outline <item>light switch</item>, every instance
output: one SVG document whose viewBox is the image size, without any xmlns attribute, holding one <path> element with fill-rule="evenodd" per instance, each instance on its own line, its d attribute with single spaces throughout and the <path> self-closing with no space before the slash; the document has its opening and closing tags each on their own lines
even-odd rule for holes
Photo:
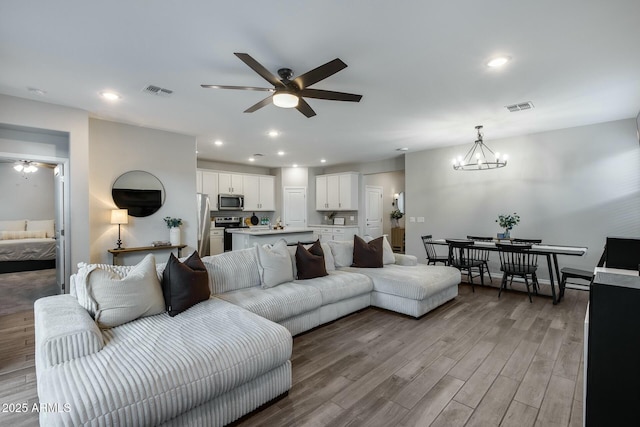
<svg viewBox="0 0 640 427">
<path fill-rule="evenodd" d="M 423 223 L 425 222 L 425 218 L 423 217 L 419 217 L 417 218 L 418 222 L 419 223 Z"/>
<path fill-rule="evenodd" d="M 409 220 L 409 222 L 413 223 L 417 222 L 415 220 L 415 217 L 410 217 Z"/>
</svg>

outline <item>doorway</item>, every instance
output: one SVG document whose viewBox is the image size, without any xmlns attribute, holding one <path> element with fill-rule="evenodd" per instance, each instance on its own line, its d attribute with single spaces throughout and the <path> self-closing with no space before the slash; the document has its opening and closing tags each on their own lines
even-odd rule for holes
<svg viewBox="0 0 640 427">
<path fill-rule="evenodd" d="M 299 227 L 303 228 L 307 226 L 306 187 L 284 187 L 283 192 L 283 225 L 287 227 Z"/>
<path fill-rule="evenodd" d="M 365 234 L 375 238 L 382 236 L 383 224 L 383 187 L 379 186 L 373 186 L 367 185 L 365 188 L 365 217 L 366 221 L 365 230 Z"/>
</svg>

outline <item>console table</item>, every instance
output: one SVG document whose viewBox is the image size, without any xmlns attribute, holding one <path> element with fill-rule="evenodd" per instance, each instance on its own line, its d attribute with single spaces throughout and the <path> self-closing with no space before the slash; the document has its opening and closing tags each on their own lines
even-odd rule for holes
<svg viewBox="0 0 640 427">
<path fill-rule="evenodd" d="M 133 247 L 117 249 L 109 249 L 108 252 L 112 254 L 112 265 L 116 265 L 116 260 L 120 254 L 124 254 L 138 252 L 148 252 L 160 250 L 172 250 L 177 249 L 178 257 L 181 257 L 181 250 L 188 245 L 181 245 L 152 246 L 140 247 Z"/>
</svg>

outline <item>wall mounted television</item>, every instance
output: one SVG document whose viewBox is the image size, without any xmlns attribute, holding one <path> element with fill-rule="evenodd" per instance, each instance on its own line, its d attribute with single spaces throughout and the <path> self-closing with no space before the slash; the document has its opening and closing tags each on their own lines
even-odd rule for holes
<svg viewBox="0 0 640 427">
<path fill-rule="evenodd" d="M 112 191 L 112 196 L 115 203 L 120 209 L 128 209 L 128 214 L 135 217 L 142 217 L 150 215 L 157 211 L 162 205 L 162 190 L 145 190 L 135 189 L 113 188 Z"/>
</svg>

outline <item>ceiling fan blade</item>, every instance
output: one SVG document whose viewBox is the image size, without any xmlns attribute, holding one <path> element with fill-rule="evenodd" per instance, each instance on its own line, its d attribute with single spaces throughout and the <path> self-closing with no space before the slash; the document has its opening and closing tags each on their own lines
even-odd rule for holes
<svg viewBox="0 0 640 427">
<path fill-rule="evenodd" d="M 246 53 L 233 53 L 253 70 L 270 83 L 276 87 L 284 87 L 284 85 L 279 78 L 270 72 L 263 66 L 248 54 Z"/>
<path fill-rule="evenodd" d="M 316 114 L 315 112 L 305 100 L 299 97 L 299 101 L 297 106 L 296 109 L 306 116 L 308 118 L 315 116 Z"/>
<path fill-rule="evenodd" d="M 347 67 L 345 63 L 338 58 L 337 58 L 329 62 L 305 73 L 297 77 L 293 80 L 299 89 L 303 89 L 316 83 L 330 76 Z"/>
<path fill-rule="evenodd" d="M 300 91 L 299 90 L 298 94 L 305 97 L 319 99 L 339 101 L 345 101 L 358 102 L 362 99 L 362 95 L 353 94 L 341 92 L 323 90 L 315 89 L 304 89 Z"/>
<path fill-rule="evenodd" d="M 201 87 L 204 88 L 225 89 L 246 90 L 259 91 L 263 91 L 274 92 L 275 90 L 276 89 L 270 88 L 251 87 L 243 86 L 239 86 L 217 85 L 208 85 L 202 84 Z"/>
<path fill-rule="evenodd" d="M 246 113 L 251 113 L 256 111 L 259 109 L 264 107 L 272 102 L 273 95 L 272 95 L 268 97 L 255 104 L 244 111 Z"/>
</svg>

